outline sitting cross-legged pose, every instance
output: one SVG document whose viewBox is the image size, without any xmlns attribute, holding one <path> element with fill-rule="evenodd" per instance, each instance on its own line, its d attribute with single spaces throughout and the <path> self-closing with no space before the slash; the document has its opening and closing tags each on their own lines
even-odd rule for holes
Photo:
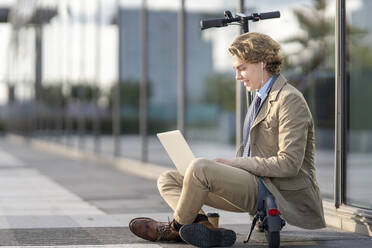
<svg viewBox="0 0 372 248">
<path fill-rule="evenodd" d="M 169 171 L 162 174 L 157 182 L 161 196 L 174 211 L 173 220 L 169 222 L 161 222 L 143 217 L 133 219 L 129 224 L 130 230 L 136 235 L 149 241 L 185 241 L 193 245 L 205 247 L 233 245 L 236 240 L 236 233 L 232 230 L 214 227 L 209 221 L 202 209 L 203 204 L 222 210 L 255 214 L 257 209 L 258 177 L 275 198 L 281 215 L 289 224 L 308 229 L 325 228 L 322 200 L 316 178 L 314 163 L 314 126 L 311 113 L 303 95 L 279 73 L 283 59 L 280 53 L 280 45 L 267 35 L 253 32 L 243 34 L 236 38 L 228 50 L 232 56 L 232 64 L 236 72 L 236 80 L 243 82 L 248 91 L 258 90 L 248 110 L 243 127 L 243 141 L 236 158 L 229 159 L 217 158 L 213 160 L 198 158 L 191 162 L 184 176 L 175 171 Z"/>
</svg>

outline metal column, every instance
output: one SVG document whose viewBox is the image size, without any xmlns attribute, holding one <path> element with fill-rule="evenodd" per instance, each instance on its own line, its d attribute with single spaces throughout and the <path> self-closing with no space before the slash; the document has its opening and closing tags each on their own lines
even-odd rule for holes
<svg viewBox="0 0 372 248">
<path fill-rule="evenodd" d="M 35 120 L 36 132 L 41 131 L 43 122 L 42 113 L 40 112 L 40 108 L 42 100 L 42 51 L 43 29 L 43 25 L 36 25 L 35 28 L 35 81 L 34 90 L 35 94 L 36 110 L 36 115 Z"/>
<path fill-rule="evenodd" d="M 240 148 L 239 147 L 242 142 L 242 138 L 243 130 L 242 131 L 246 109 L 244 102 L 244 100 L 246 97 L 246 91 L 244 85 L 240 82 L 237 81 L 236 84 L 236 148 Z M 238 5 L 237 12 L 244 13 L 244 0 L 238 0 Z M 241 27 L 240 33 L 243 33 L 243 28 Z"/>
<path fill-rule="evenodd" d="M 43 33 L 43 29 L 42 25 L 36 25 L 35 28 L 35 44 L 36 48 L 35 49 L 36 53 L 35 60 L 35 99 L 37 102 L 41 101 L 42 95 L 41 91 L 42 89 L 42 54 L 43 50 L 42 47 Z"/>
<path fill-rule="evenodd" d="M 346 83 L 346 21 L 345 0 L 336 0 L 335 38 L 336 51 L 335 62 L 335 109 L 335 155 L 334 178 L 334 199 L 335 207 L 338 208 L 343 203 L 344 187 L 345 187 L 344 172 L 343 174 L 346 158 L 346 130 L 347 126 L 346 124 L 347 118 L 346 105 L 347 107 L 346 100 L 347 98 L 345 93 Z"/>
<path fill-rule="evenodd" d="M 148 122 L 147 118 L 148 114 L 148 21 L 147 4 L 147 0 L 142 0 L 141 17 L 141 68 L 140 94 L 140 116 L 139 123 L 140 127 L 141 147 L 141 161 L 146 162 L 148 161 Z"/>
<path fill-rule="evenodd" d="M 56 21 L 54 29 L 55 35 L 58 41 L 57 44 L 58 48 L 56 52 L 58 51 L 58 55 L 56 56 L 58 68 L 60 68 L 60 73 L 58 77 L 61 81 L 60 89 L 61 91 L 61 95 L 58 95 L 58 100 L 55 113 L 54 112 L 55 120 L 55 132 L 54 132 L 56 141 L 61 140 L 62 140 L 63 126 L 64 113 L 63 100 L 63 65 L 64 59 L 62 55 L 63 49 L 63 32 L 61 22 L 62 24 L 62 17 L 58 15 L 58 21 Z"/>
<path fill-rule="evenodd" d="M 67 71 L 65 83 L 69 93 L 67 93 L 65 113 L 65 143 L 68 147 L 72 145 L 72 139 L 75 134 L 74 130 L 74 117 L 69 110 L 70 105 L 72 101 L 72 81 L 73 81 L 72 77 L 74 70 L 74 63 L 72 63 L 74 56 L 74 45 L 75 37 L 74 33 L 76 24 L 76 22 L 71 13 L 70 14 L 66 23 L 65 22 L 66 28 L 70 33 L 66 34 L 69 39 L 66 42 L 66 57 L 67 61 L 66 70 Z M 71 6 L 67 2 L 65 7 L 70 10 Z"/>
<path fill-rule="evenodd" d="M 63 121 L 62 126 L 62 132 L 61 134 L 63 143 L 64 142 L 66 142 L 67 138 L 67 124 L 66 126 L 68 115 L 67 117 L 68 109 L 67 101 L 68 102 L 67 96 L 66 99 L 64 95 L 64 90 L 67 86 L 67 36 L 68 38 L 67 31 L 67 19 L 68 18 L 65 17 L 61 18 L 62 48 L 62 76 L 61 80 L 62 84 L 62 99 L 63 103 L 62 112 L 63 117 L 62 120 Z M 67 9 L 67 4 L 64 0 L 61 4 L 61 8 L 63 8 Z"/>
<path fill-rule="evenodd" d="M 114 156 L 119 156 L 120 154 L 121 147 L 120 140 L 120 65 L 121 45 L 119 41 L 118 46 L 118 51 L 119 49 L 118 56 L 118 76 L 116 86 L 114 87 L 113 98 L 112 120 L 113 124 L 114 147 Z M 118 34 L 120 35 L 121 22 L 120 5 L 120 0 L 116 0 L 117 12 L 117 22 Z M 120 39 L 118 36 L 118 40 L 120 41 Z"/>
<path fill-rule="evenodd" d="M 177 127 L 186 137 L 185 128 L 185 106 L 186 108 L 185 101 L 185 69 L 186 53 L 185 30 L 185 0 L 180 0 L 180 4 L 181 4 L 178 15 L 178 98 L 177 96 L 178 101 L 177 122 Z"/>
<path fill-rule="evenodd" d="M 82 13 L 79 13 L 83 16 L 83 20 L 82 23 L 80 27 L 82 30 L 80 30 L 80 46 L 81 44 L 80 51 L 80 72 L 78 94 L 79 99 L 78 101 L 80 104 L 80 110 L 82 110 L 86 107 L 82 107 L 86 104 L 85 98 L 86 94 L 84 87 L 84 85 L 86 77 L 85 72 L 85 50 L 86 46 L 85 42 L 86 42 L 85 38 L 86 34 L 86 21 L 85 4 L 85 0 L 83 0 L 80 5 L 80 9 Z M 78 135 L 79 139 L 78 141 L 78 145 L 80 149 L 84 148 L 85 144 L 84 139 L 85 141 L 86 125 L 86 119 L 85 114 L 84 112 L 79 114 L 78 121 Z"/>
<path fill-rule="evenodd" d="M 96 49 L 95 68 L 96 72 L 95 79 L 95 88 L 96 88 L 93 93 L 94 95 L 94 105 L 96 110 L 93 119 L 93 123 L 94 145 L 94 150 L 96 153 L 100 152 L 100 131 L 101 127 L 100 122 L 100 115 L 99 110 L 98 101 L 100 94 L 100 83 L 99 85 L 101 73 L 100 72 L 100 64 L 101 60 L 100 56 L 101 52 L 101 0 L 97 0 L 96 24 Z"/>
</svg>

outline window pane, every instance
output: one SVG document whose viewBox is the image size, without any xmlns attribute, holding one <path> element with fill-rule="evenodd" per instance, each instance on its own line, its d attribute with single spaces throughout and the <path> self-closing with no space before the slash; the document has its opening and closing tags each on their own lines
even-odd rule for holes
<svg viewBox="0 0 372 248">
<path fill-rule="evenodd" d="M 372 26 L 369 20 L 370 12 L 372 9 L 372 2 L 366 1 L 346 1 L 347 15 L 347 38 L 348 76 L 347 87 L 346 91 L 349 97 L 348 106 L 349 115 L 348 140 L 346 172 L 346 190 L 345 195 L 346 203 L 361 207 L 372 208 L 372 200 L 370 190 L 372 186 L 372 182 L 370 178 L 372 174 L 372 168 L 371 164 L 372 158 L 372 119 L 370 107 L 370 100 L 372 93 L 372 87 L 371 83 L 372 77 L 372 50 L 371 43 L 372 37 L 371 33 Z"/>
<path fill-rule="evenodd" d="M 148 59 L 149 81 L 149 100 L 148 104 L 149 108 L 148 116 L 149 126 L 149 161 L 153 163 L 172 166 L 171 162 L 167 154 L 157 138 L 156 133 L 173 130 L 177 128 L 177 92 L 178 86 L 177 51 L 178 15 L 179 1 L 172 1 L 154 0 L 152 1 L 147 1 L 148 5 L 148 47 L 149 55 Z"/>
<path fill-rule="evenodd" d="M 236 82 L 231 62 L 231 58 L 228 48 L 233 41 L 239 34 L 239 30 L 238 26 L 231 26 L 220 28 L 212 28 L 200 31 L 200 19 L 224 18 L 224 11 L 228 9 L 235 11 L 237 1 L 229 1 L 229 4 L 206 1 L 187 0 L 186 3 L 186 38 L 186 83 L 187 87 L 186 92 L 187 105 L 186 110 L 186 129 L 187 139 L 190 143 L 194 154 L 198 157 L 206 157 L 212 159 L 219 157 L 229 159 L 235 157 L 235 96 Z M 209 2 L 209 6 L 205 3 Z"/>
<path fill-rule="evenodd" d="M 120 155 L 126 157 L 140 159 L 141 157 L 141 141 L 139 131 L 139 102 L 141 75 L 141 19 L 142 18 L 141 7 L 142 1 L 137 1 L 126 0 L 121 1 L 120 16 L 120 27 L 119 34 L 120 54 L 119 63 L 120 69 L 119 73 L 120 89 L 120 121 L 121 125 L 120 146 Z M 112 93 L 114 94 L 115 88 Z"/>
</svg>

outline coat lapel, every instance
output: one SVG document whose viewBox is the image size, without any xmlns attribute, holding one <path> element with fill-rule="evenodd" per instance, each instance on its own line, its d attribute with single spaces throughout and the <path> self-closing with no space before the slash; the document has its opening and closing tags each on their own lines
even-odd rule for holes
<svg viewBox="0 0 372 248">
<path fill-rule="evenodd" d="M 280 74 L 279 76 L 274 83 L 268 97 L 267 98 L 261 107 L 261 108 L 251 127 L 251 130 L 258 124 L 263 120 L 264 120 L 269 112 L 271 106 L 271 102 L 276 101 L 279 93 L 283 86 L 286 84 L 287 80 Z"/>
</svg>

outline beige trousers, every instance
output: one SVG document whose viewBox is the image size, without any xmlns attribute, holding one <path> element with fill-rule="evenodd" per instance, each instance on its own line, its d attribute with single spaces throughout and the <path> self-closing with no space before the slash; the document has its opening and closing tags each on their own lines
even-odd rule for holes
<svg viewBox="0 0 372 248">
<path fill-rule="evenodd" d="M 256 176 L 246 171 L 210 160 L 202 158 L 198 158 L 193 161 L 188 168 L 184 177 L 176 171 L 168 171 L 164 173 L 159 177 L 157 182 L 160 193 L 163 198 L 174 211 L 174 217 L 176 221 L 182 224 L 188 224 L 193 222 L 199 212 L 203 213 L 201 208 L 204 204 L 219 209 L 236 212 L 246 212 L 254 214 L 257 207 L 258 186 Z"/>
</svg>

